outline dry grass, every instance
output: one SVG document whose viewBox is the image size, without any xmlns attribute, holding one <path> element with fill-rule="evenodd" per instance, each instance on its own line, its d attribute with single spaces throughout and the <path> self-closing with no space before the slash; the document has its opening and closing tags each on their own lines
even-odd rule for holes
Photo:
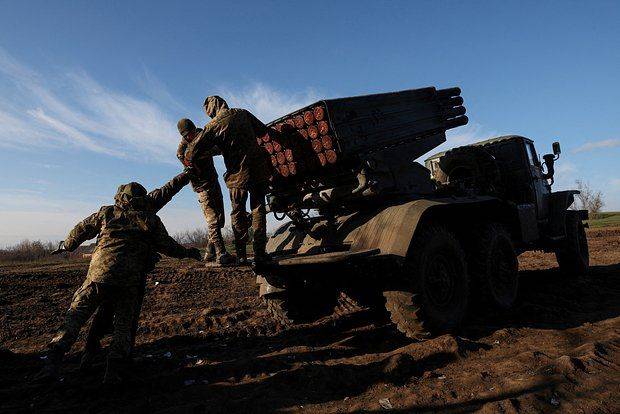
<svg viewBox="0 0 620 414">
<path fill-rule="evenodd" d="M 81 246 L 76 251 L 69 253 L 65 253 L 61 255 L 53 256 L 50 253 L 58 247 L 58 244 L 50 241 L 45 242 L 39 241 L 24 240 L 14 245 L 0 249 L 0 263 L 6 264 L 11 263 L 42 262 L 51 262 L 71 260 L 82 258 L 83 254 L 92 252 L 93 245 Z"/>
</svg>

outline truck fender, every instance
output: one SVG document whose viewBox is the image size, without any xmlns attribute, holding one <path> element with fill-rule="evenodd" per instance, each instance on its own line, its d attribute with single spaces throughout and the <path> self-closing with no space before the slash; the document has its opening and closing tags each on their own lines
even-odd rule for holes
<svg viewBox="0 0 620 414">
<path fill-rule="evenodd" d="M 419 225 L 433 212 L 449 214 L 452 206 L 463 206 L 468 204 L 477 205 L 497 201 L 492 197 L 477 197 L 471 199 L 465 198 L 433 199 L 420 199 L 401 204 L 388 207 L 376 214 L 365 223 L 354 230 L 345 238 L 345 243 L 351 243 L 351 251 L 362 251 L 374 249 L 380 249 L 380 254 L 398 256 L 403 258 L 407 257 L 410 244 Z"/>
<path fill-rule="evenodd" d="M 566 231 L 566 227 L 565 227 L 567 211 L 574 202 L 574 196 L 579 193 L 579 191 L 573 190 L 551 192 L 549 202 L 549 216 L 548 235 L 553 239 L 561 238 L 565 237 Z M 584 210 L 576 210 L 577 214 L 579 214 L 582 220 L 587 220 L 588 216 L 588 212 Z"/>
</svg>

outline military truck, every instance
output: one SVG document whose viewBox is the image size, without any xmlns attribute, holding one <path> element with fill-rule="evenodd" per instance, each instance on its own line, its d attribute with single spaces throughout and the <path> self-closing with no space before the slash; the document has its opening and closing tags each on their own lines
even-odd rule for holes
<svg viewBox="0 0 620 414">
<path fill-rule="evenodd" d="M 518 135 L 504 136 L 438 153 L 426 159 L 424 166 L 414 161 L 446 141 L 445 131 L 468 123 L 459 88 L 438 90 L 433 87 L 396 92 L 320 101 L 269 123 L 270 133 L 256 141 L 271 154 L 275 172 L 268 196 L 269 209 L 279 219 L 289 219 L 270 235 L 267 248 L 274 261 L 256 270 L 259 292 L 271 314 L 283 326 L 309 322 L 332 312 L 341 313 L 364 307 L 387 310 L 394 325 L 407 336 L 418 339 L 456 330 L 470 308 L 487 305 L 499 310 L 509 310 L 518 299 L 518 255 L 531 249 L 555 253 L 561 272 L 567 277 L 581 277 L 588 271 L 589 259 L 583 220 L 588 218 L 587 211 L 570 209 L 577 191 L 553 191 L 554 163 L 561 155 L 560 143 L 554 143 L 552 153 L 539 158 L 532 140 Z"/>
</svg>

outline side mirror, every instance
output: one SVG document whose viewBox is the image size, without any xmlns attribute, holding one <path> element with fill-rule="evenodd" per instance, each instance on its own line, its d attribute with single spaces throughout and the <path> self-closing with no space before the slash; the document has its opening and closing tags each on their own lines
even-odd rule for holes
<svg viewBox="0 0 620 414">
<path fill-rule="evenodd" d="M 558 142 L 553 142 L 552 146 L 553 152 L 553 153 L 555 156 L 559 156 L 561 154 L 561 150 L 560 143 Z"/>
</svg>

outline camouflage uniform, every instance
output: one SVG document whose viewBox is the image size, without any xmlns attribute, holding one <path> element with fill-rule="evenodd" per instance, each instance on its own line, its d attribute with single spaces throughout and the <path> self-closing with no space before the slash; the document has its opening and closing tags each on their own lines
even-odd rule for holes
<svg viewBox="0 0 620 414">
<path fill-rule="evenodd" d="M 103 303 L 97 310 L 94 317 L 86 340 L 85 352 L 82 361 L 85 366 L 90 362 L 89 358 L 93 358 L 100 347 L 100 340 L 108 333 L 113 332 L 113 321 L 114 309 L 109 304 Z M 148 210 L 155 214 L 162 208 L 189 182 L 189 176 L 185 173 L 180 173 L 161 187 L 150 192 L 146 197 Z M 138 299 L 135 316 L 132 322 L 131 333 L 131 349 L 133 349 L 138 325 L 138 319 L 142 305 L 146 286 L 146 274 L 154 268 L 156 262 L 154 260 L 152 268 L 145 271 L 144 276 L 141 282 L 138 293 Z"/>
<path fill-rule="evenodd" d="M 144 275 L 152 269 L 159 257 L 158 252 L 177 258 L 196 257 L 196 251 L 187 249 L 177 243 L 170 237 L 158 216 L 151 211 L 151 204 L 144 187 L 136 183 L 130 183 L 119 187 L 113 206 L 105 206 L 75 226 L 64 242 L 66 251 L 73 251 L 83 242 L 98 236 L 97 243 L 92 256 L 86 280 L 76 292 L 67 313 L 63 327 L 50 343 L 51 359 L 58 362 L 71 347 L 76 340 L 82 326 L 100 305 L 107 304 L 114 309 L 114 333 L 108 356 L 108 369 L 110 369 L 110 360 L 122 360 L 130 353 L 132 324 L 137 312 L 140 288 L 144 281 Z"/>
<path fill-rule="evenodd" d="M 191 166 L 195 172 L 190 179 L 192 186 L 198 197 L 202 211 L 208 226 L 208 230 L 209 246 L 206 247 L 209 254 L 210 248 L 214 249 L 218 256 L 226 252 L 225 246 L 221 231 L 225 224 L 225 220 L 224 207 L 222 193 L 217 174 L 212 157 L 219 154 L 216 147 L 211 148 L 194 155 L 191 161 L 186 157 L 186 152 L 190 142 L 183 136 L 179 144 L 177 151 L 177 156 L 182 163 L 186 166 Z M 184 128 L 190 128 L 194 129 L 197 137 L 202 131 L 202 129 L 196 129 L 192 122 L 186 119 L 179 121 L 179 133 L 183 133 Z M 182 125 L 185 121 L 189 125 Z"/>
<path fill-rule="evenodd" d="M 256 257 L 261 258 L 265 257 L 266 228 L 265 189 L 271 174 L 271 167 L 266 153 L 256 145 L 256 137 L 267 133 L 267 127 L 251 113 L 243 109 L 229 109 L 223 98 L 212 96 L 205 100 L 205 111 L 212 119 L 201 132 L 187 147 L 186 157 L 191 163 L 198 154 L 215 146 L 222 152 L 226 168 L 224 180 L 230 191 L 232 209 L 231 220 L 237 248 L 245 255 L 245 244 L 247 240 L 248 221 L 245 206 L 249 195 L 252 212 L 252 224 L 254 235 L 253 247 Z"/>
</svg>

